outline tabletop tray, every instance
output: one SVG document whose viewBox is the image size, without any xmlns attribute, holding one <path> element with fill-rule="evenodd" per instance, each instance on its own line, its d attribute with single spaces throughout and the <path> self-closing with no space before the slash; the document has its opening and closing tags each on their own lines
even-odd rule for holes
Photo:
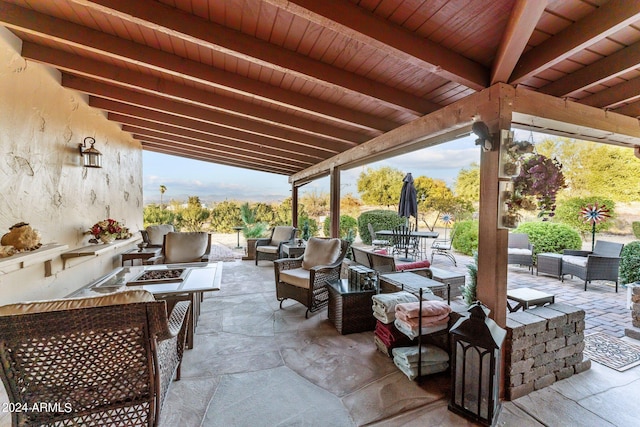
<svg viewBox="0 0 640 427">
<path fill-rule="evenodd" d="M 155 269 L 143 271 L 131 281 L 127 282 L 127 285 L 140 285 L 160 283 L 180 282 L 184 280 L 188 272 L 188 268 L 174 268 L 170 269 Z"/>
</svg>

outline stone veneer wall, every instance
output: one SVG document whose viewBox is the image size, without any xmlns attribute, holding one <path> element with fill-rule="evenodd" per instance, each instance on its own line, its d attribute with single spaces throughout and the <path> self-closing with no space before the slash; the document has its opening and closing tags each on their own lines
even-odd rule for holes
<svg viewBox="0 0 640 427">
<path fill-rule="evenodd" d="M 505 395 L 508 400 L 513 400 L 550 385 L 557 381 L 589 369 L 592 363 L 583 357 L 584 342 L 585 314 L 584 310 L 564 304 L 554 304 L 537 308 L 507 314 L 507 335 L 505 341 L 505 372 L 504 385 Z"/>
<path fill-rule="evenodd" d="M 108 121 L 104 112 L 89 106 L 85 95 L 62 87 L 60 73 L 55 69 L 27 60 L 21 56 L 22 46 L 21 40 L 0 25 L 0 236 L 8 231 L 9 227 L 18 222 L 27 222 L 41 233 L 43 244 L 56 243 L 68 246 L 69 250 L 88 245 L 89 236 L 83 233 L 93 224 L 108 217 L 121 221 L 135 233 L 142 227 L 143 196 L 142 191 L 142 148 L 140 143 L 121 130 L 118 124 Z M 57 254 L 52 260 L 52 275 L 46 278 L 43 261 L 15 271 L 0 271 L 0 304 L 29 300 L 63 297 L 85 284 L 105 274 L 119 264 L 118 252 L 110 254 L 72 259 L 63 270 L 62 258 Z M 86 136 L 96 138 L 96 147 L 103 155 L 103 169 L 83 168 L 78 148 Z M 129 247 L 122 247 L 120 253 Z"/>
</svg>

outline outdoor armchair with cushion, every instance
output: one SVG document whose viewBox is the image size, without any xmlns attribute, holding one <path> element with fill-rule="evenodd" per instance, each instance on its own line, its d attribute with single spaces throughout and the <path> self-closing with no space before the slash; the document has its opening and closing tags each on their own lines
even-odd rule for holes
<svg viewBox="0 0 640 427">
<path fill-rule="evenodd" d="M 534 246 L 530 243 L 528 235 L 524 233 L 510 233 L 508 237 L 508 264 L 515 264 L 528 266 L 533 275 L 533 262 Z"/>
<path fill-rule="evenodd" d="M 204 262 L 208 261 L 211 247 L 211 235 L 206 232 L 169 232 L 164 237 L 162 248 L 162 254 L 158 256 L 150 258 L 144 263 L 148 264 L 162 264 L 177 263 Z"/>
<path fill-rule="evenodd" d="M 165 301 L 157 301 L 147 291 L 135 290 L 94 297 L 12 304 L 0 307 L 0 374 L 10 401 L 20 407 L 41 408 L 35 411 L 11 411 L 12 425 L 157 425 L 162 405 L 172 379 L 179 376 L 179 368 L 185 345 L 186 319 L 190 306 L 188 302 L 177 303 L 168 317 Z"/>
<path fill-rule="evenodd" d="M 605 241 L 596 241 L 593 252 L 577 250 L 564 250 L 562 258 L 562 282 L 567 274 L 578 277 L 584 281 L 584 290 L 587 291 L 587 283 L 593 280 L 607 280 L 615 282 L 615 291 L 618 292 L 618 280 L 620 259 L 620 255 L 624 245 L 620 243 L 609 242 Z"/>
<path fill-rule="evenodd" d="M 158 225 L 147 226 L 145 230 L 140 230 L 143 238 L 143 242 L 147 244 L 148 247 L 162 247 L 164 241 L 164 237 L 167 233 L 175 231 L 173 225 L 169 224 L 162 224 Z"/>
<path fill-rule="evenodd" d="M 328 292 L 326 286 L 328 282 L 339 279 L 341 265 L 349 247 L 349 242 L 337 238 L 325 239 L 313 237 L 308 240 L 304 255 L 298 258 L 279 259 L 274 262 L 276 293 L 281 309 L 283 300 L 291 298 L 308 307 L 304 317 L 308 317 L 309 312 L 316 312 L 328 304 Z"/>
<path fill-rule="evenodd" d="M 283 244 L 293 241 L 297 230 L 295 227 L 289 226 L 276 226 L 271 231 L 271 235 L 269 238 L 257 239 L 255 248 L 256 252 L 255 259 L 255 263 L 257 266 L 259 259 L 270 260 L 275 260 L 281 257 Z"/>
</svg>

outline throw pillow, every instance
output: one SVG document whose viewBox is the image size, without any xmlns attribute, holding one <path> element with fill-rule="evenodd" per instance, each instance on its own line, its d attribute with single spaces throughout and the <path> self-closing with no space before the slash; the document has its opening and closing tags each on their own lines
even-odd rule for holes
<svg viewBox="0 0 640 427">
<path fill-rule="evenodd" d="M 302 263 L 302 268 L 308 270 L 316 266 L 332 264 L 337 261 L 340 255 L 341 243 L 340 239 L 335 238 L 327 239 L 312 237 L 307 243 Z"/>
<path fill-rule="evenodd" d="M 430 262 L 427 260 L 421 260 L 423 261 L 418 261 L 416 262 L 397 265 L 396 266 L 396 270 L 399 271 L 415 269 L 422 268 L 426 268 L 430 267 Z"/>
</svg>

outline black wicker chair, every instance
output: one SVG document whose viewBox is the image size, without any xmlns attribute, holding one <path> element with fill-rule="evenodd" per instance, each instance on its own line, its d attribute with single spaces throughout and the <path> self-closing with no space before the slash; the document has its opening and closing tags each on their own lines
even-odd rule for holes
<svg viewBox="0 0 640 427">
<path fill-rule="evenodd" d="M 533 275 L 533 264 L 534 245 L 530 243 L 528 235 L 524 233 L 510 233 L 508 237 L 508 264 L 515 264 L 528 267 Z"/>
<path fill-rule="evenodd" d="M 0 374 L 11 403 L 23 408 L 39 408 L 27 411 L 11 411 L 12 425 L 157 425 L 163 401 L 174 376 L 179 380 L 179 367 L 184 349 L 189 302 L 178 302 L 168 318 L 165 301 L 155 301 L 152 296 L 143 301 L 91 307 L 92 302 L 104 297 L 17 304 L 0 307 Z"/>
<path fill-rule="evenodd" d="M 578 277 L 584 281 L 584 290 L 587 291 L 587 283 L 593 280 L 606 280 L 615 282 L 615 291 L 618 292 L 618 288 L 620 255 L 624 245 L 620 243 L 609 242 L 605 241 L 596 241 L 593 252 L 576 250 L 564 250 L 562 260 L 562 281 L 564 281 L 564 276 L 569 275 Z"/>
<path fill-rule="evenodd" d="M 349 247 L 349 242 L 345 240 L 340 240 L 339 253 L 332 257 L 333 261 L 325 265 L 316 265 L 309 268 L 305 268 L 304 260 L 314 256 L 315 248 L 323 244 L 317 244 L 316 240 L 339 240 L 337 239 L 321 239 L 313 237 L 307 242 L 307 248 L 304 255 L 298 258 L 281 259 L 274 261 L 276 295 L 282 309 L 282 302 L 286 299 L 293 299 L 308 307 L 304 317 L 308 318 L 309 312 L 315 312 L 326 306 L 328 302 L 328 292 L 326 285 L 330 281 L 339 279 L 341 265 Z"/>
</svg>

